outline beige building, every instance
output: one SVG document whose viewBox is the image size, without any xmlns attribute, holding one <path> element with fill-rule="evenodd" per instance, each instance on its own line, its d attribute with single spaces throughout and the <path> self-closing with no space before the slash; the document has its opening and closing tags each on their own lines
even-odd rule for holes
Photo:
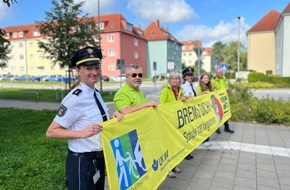
<svg viewBox="0 0 290 190">
<path fill-rule="evenodd" d="M 285 34 L 290 32 L 290 26 L 289 22 L 290 14 L 290 2 L 281 15 L 276 9 L 270 11 L 260 20 L 251 28 L 247 31 L 248 41 L 248 70 L 254 70 L 258 72 L 266 73 L 268 71 L 272 72 L 275 75 L 286 76 L 290 76 L 290 62 L 287 60 L 290 60 L 290 54 L 284 53 L 290 51 L 290 41 L 289 35 Z"/>
<path fill-rule="evenodd" d="M 197 66 L 198 64 L 196 51 L 195 53 L 194 49 L 197 48 L 201 48 L 201 47 L 204 49 L 201 55 L 201 59 L 202 61 L 201 65 L 201 69 L 203 69 L 207 72 L 210 72 L 212 67 L 211 66 L 211 60 L 212 48 L 210 47 L 202 47 L 202 45 L 202 44 L 200 40 L 195 41 L 190 40 L 181 42 L 182 44 L 182 63 L 186 66 L 184 67 Z"/>
<path fill-rule="evenodd" d="M 35 28 L 35 24 L 30 24 L 28 25 L 15 26 L 4 28 L 7 32 L 5 38 L 9 40 L 11 44 L 11 52 L 8 56 L 12 57 L 11 58 L 8 63 L 8 67 L 2 68 L 1 67 L 0 74 L 5 74 L 10 73 L 14 75 L 32 75 L 36 76 L 41 75 L 46 75 L 57 74 L 65 76 L 65 72 L 66 68 L 62 68 L 58 65 L 50 64 L 50 60 L 46 59 L 44 55 L 38 47 L 38 40 L 45 40 L 38 30 Z"/>
</svg>

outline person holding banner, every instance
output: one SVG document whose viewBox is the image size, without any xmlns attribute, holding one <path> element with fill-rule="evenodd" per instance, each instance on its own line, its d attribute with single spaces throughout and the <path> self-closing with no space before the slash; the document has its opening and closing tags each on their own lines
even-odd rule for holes
<svg viewBox="0 0 290 190">
<path fill-rule="evenodd" d="M 210 75 L 206 73 L 200 76 L 199 85 L 197 88 L 197 93 L 198 95 L 205 94 L 208 92 L 212 92 L 213 90 L 210 78 Z M 203 143 L 204 146 L 208 147 L 212 145 L 212 144 L 209 140 L 209 136 Z"/>
<path fill-rule="evenodd" d="M 126 67 L 126 82 L 123 87 L 118 90 L 114 97 L 114 101 L 115 107 L 117 111 L 123 114 L 127 114 L 149 107 L 157 107 L 157 103 L 154 101 L 148 101 L 148 100 L 143 93 L 139 88 L 141 86 L 142 82 L 142 76 L 143 78 L 142 70 L 141 66 L 140 66 L 136 64 L 130 64 L 130 65 Z"/>
<path fill-rule="evenodd" d="M 159 103 L 162 104 L 179 100 L 185 101 L 187 99 L 184 95 L 183 88 L 181 88 L 181 78 L 179 74 L 177 73 L 171 73 L 169 76 L 168 81 L 168 85 L 167 85 L 163 88 L 161 92 L 160 99 Z M 176 167 L 172 169 L 173 170 L 169 172 L 168 177 L 173 178 L 177 177 L 175 173 L 179 173 L 181 172 L 180 168 L 176 166 Z"/>
<path fill-rule="evenodd" d="M 229 90 L 228 84 L 226 78 L 225 76 L 224 78 L 223 72 L 221 68 L 217 68 L 215 71 L 215 75 L 212 79 L 211 81 L 212 83 L 213 89 L 217 90 L 221 90 L 224 89 Z M 232 133 L 234 133 L 234 131 L 230 129 L 228 122 L 227 120 L 224 124 L 224 126 L 225 132 Z M 219 134 L 221 133 L 219 129 L 219 127 L 216 132 Z"/>
<path fill-rule="evenodd" d="M 79 80 L 73 85 L 72 89 L 65 97 L 62 101 L 57 114 L 46 131 L 47 138 L 62 139 L 68 139 L 68 150 L 66 162 L 66 183 L 69 190 L 77 190 L 81 189 L 86 190 L 103 190 L 105 183 L 105 163 L 100 135 L 102 128 L 101 123 L 109 119 L 109 114 L 108 109 L 100 94 L 95 88 L 95 83 L 99 81 L 101 72 L 100 67 L 102 56 L 101 50 L 93 47 L 85 47 L 75 52 L 75 53 L 71 60 L 72 67 L 76 67 L 76 71 L 79 76 Z M 122 119 L 123 115 L 117 112 L 115 112 L 112 117 L 117 117 L 118 121 Z"/>
<path fill-rule="evenodd" d="M 196 96 L 197 96 L 197 94 L 193 83 L 194 81 L 194 68 L 185 68 L 182 72 L 183 78 L 183 82 L 181 86 L 182 87 L 184 91 L 184 95 L 188 98 L 192 98 Z M 193 155 L 191 154 L 184 158 L 188 160 L 189 160 L 193 158 Z"/>
</svg>

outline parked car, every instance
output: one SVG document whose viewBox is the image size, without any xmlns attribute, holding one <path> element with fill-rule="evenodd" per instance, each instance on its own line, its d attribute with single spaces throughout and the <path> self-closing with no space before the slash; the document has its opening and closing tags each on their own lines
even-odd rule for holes
<svg viewBox="0 0 290 190">
<path fill-rule="evenodd" d="M 61 82 L 63 78 L 63 76 L 61 75 L 49 75 L 47 76 L 42 79 L 43 81 L 56 82 Z"/>
<path fill-rule="evenodd" d="M 43 80 L 43 77 L 45 76 L 31 76 L 30 79 L 32 81 L 38 81 L 38 82 Z"/>
<path fill-rule="evenodd" d="M 13 81 L 30 81 L 32 76 L 26 75 L 19 75 L 21 76 L 16 76 L 11 79 Z"/>
<path fill-rule="evenodd" d="M 2 74 L 4 75 L 0 75 L 0 81 L 9 81 L 13 80 L 14 76 L 15 75 L 9 74 Z"/>
<path fill-rule="evenodd" d="M 102 81 L 106 81 L 106 82 L 110 81 L 110 78 L 108 76 L 102 75 Z"/>
<path fill-rule="evenodd" d="M 167 74 L 165 73 L 162 73 L 158 74 L 152 77 L 152 78 L 153 81 L 160 80 L 158 81 L 163 80 L 167 79 Z"/>
<path fill-rule="evenodd" d="M 113 82 L 125 82 L 126 81 L 126 77 L 125 76 L 127 75 L 123 74 L 119 74 L 121 75 L 117 75 L 116 77 L 110 77 L 110 81 Z"/>
</svg>

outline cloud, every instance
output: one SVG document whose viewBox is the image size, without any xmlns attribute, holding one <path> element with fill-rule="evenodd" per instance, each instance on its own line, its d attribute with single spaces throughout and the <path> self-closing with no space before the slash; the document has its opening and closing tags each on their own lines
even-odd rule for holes
<svg viewBox="0 0 290 190">
<path fill-rule="evenodd" d="M 225 23 L 224 21 L 220 21 L 217 25 L 213 27 L 204 25 L 187 25 L 183 27 L 181 31 L 177 32 L 175 36 L 181 41 L 192 40 L 202 40 L 204 47 L 206 43 L 208 47 L 217 41 L 222 41 L 223 43 L 227 43 L 231 41 L 238 41 L 239 24 L 237 19 L 236 19 L 231 22 L 229 22 Z M 245 19 L 242 17 L 240 20 L 240 42 L 247 46 L 247 42 L 246 31 L 249 30 L 250 26 L 249 25 L 245 23 Z"/>
<path fill-rule="evenodd" d="M 189 20 L 197 16 L 195 12 L 190 6 L 190 5 L 185 2 L 185 0 L 170 0 L 172 1 L 164 0 L 129 0 L 127 6 L 128 10 L 132 12 L 133 12 L 136 17 L 142 17 L 139 19 L 145 19 L 151 21 L 157 19 L 159 19 L 161 22 L 172 23 L 182 22 L 186 20 Z"/>
<path fill-rule="evenodd" d="M 2 21 L 10 19 L 13 15 L 11 12 L 12 8 L 13 7 L 9 7 L 5 4 L 1 2 L 0 5 L 0 21 Z"/>
<path fill-rule="evenodd" d="M 116 5 L 116 0 L 93 0 L 88 0 L 90 1 L 85 1 L 85 2 L 82 8 L 85 13 L 88 13 L 89 16 L 94 16 L 98 15 L 98 1 L 100 5 L 100 14 L 105 14 L 109 12 L 113 9 L 114 5 Z M 75 0 L 76 4 L 77 3 L 83 2 L 83 0 Z"/>
</svg>

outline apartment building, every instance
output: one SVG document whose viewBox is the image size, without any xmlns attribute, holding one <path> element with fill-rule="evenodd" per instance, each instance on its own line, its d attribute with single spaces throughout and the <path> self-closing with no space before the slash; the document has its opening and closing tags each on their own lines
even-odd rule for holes
<svg viewBox="0 0 290 190">
<path fill-rule="evenodd" d="M 158 19 L 149 24 L 144 31 L 148 43 L 147 60 L 147 76 L 150 77 L 154 76 L 155 74 L 175 72 L 181 72 L 182 67 L 181 62 L 181 50 L 182 45 L 168 30 L 168 29 L 161 26 Z M 154 70 L 153 66 L 153 62 L 156 62 L 156 70 Z"/>
<path fill-rule="evenodd" d="M 200 67 L 201 65 L 200 69 L 204 69 L 206 72 L 210 72 L 212 69 L 211 59 L 212 49 L 211 47 L 202 47 L 202 42 L 199 40 L 194 41 L 190 40 L 181 42 L 182 44 L 182 62 L 185 66 L 186 67 L 190 67 L 194 66 L 198 67 L 198 57 L 196 51 L 195 53 L 195 48 L 203 48 L 203 51 L 200 56 Z"/>
<path fill-rule="evenodd" d="M 251 28 L 247 31 L 248 43 L 248 70 L 254 70 L 258 72 L 266 73 L 266 71 L 271 71 L 275 75 L 286 76 L 290 76 L 290 54 L 285 52 L 290 52 L 290 38 L 289 34 L 290 30 L 290 2 L 286 7 L 282 13 L 275 10 L 271 10 L 263 17 Z"/>
<path fill-rule="evenodd" d="M 43 75 L 56 74 L 65 75 L 65 68 L 61 68 L 61 67 L 57 65 L 53 65 L 49 60 L 45 59 L 44 55 L 38 47 L 38 41 L 44 41 L 43 36 L 35 26 L 35 24 L 27 24 L 29 25 L 14 26 L 3 28 L 7 31 L 5 38 L 9 40 L 11 44 L 11 52 L 9 56 L 11 58 L 8 62 L 8 66 L 1 69 L 1 73 L 4 74 L 10 73 L 14 75 Z"/>
</svg>

